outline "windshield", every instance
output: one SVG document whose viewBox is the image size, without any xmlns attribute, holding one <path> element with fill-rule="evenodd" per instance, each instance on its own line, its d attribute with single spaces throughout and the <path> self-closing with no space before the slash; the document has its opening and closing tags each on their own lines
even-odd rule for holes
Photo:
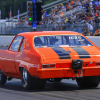
<svg viewBox="0 0 100 100">
<path fill-rule="evenodd" d="M 53 36 L 42 36 L 36 37 L 32 40 L 35 42 L 33 42 L 36 48 L 45 47 L 62 47 L 77 46 L 92 46 L 92 44 L 82 36 L 80 35 L 55 35 L 57 36 L 51 35 Z"/>
</svg>

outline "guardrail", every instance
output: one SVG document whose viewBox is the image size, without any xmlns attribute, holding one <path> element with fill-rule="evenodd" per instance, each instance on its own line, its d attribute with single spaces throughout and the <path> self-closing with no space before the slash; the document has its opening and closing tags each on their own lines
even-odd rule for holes
<svg viewBox="0 0 100 100">
<path fill-rule="evenodd" d="M 43 8 L 47 8 L 49 6 L 55 5 L 55 4 L 63 2 L 65 0 L 58 0 L 56 1 L 55 1 L 51 3 L 44 5 Z"/>
<path fill-rule="evenodd" d="M 96 28 L 100 28 L 100 24 L 94 24 L 92 25 L 88 23 L 78 21 L 74 20 L 69 20 L 65 25 L 63 22 L 59 23 L 56 22 L 52 23 L 47 22 L 46 25 L 43 21 L 42 24 L 43 25 L 37 25 L 37 27 L 36 31 L 62 31 L 60 30 L 67 31 L 71 31 L 80 32 L 78 33 L 86 32 L 84 33 L 90 32 L 94 33 Z M 32 26 L 28 25 L 27 26 L 23 25 L 19 25 L 15 24 L 18 22 L 7 22 L 7 23 L 3 25 L 3 23 L 0 27 L 0 34 L 8 35 L 6 34 L 11 35 L 11 34 L 13 35 L 16 34 L 14 35 L 24 32 L 28 32 L 32 31 Z"/>
</svg>

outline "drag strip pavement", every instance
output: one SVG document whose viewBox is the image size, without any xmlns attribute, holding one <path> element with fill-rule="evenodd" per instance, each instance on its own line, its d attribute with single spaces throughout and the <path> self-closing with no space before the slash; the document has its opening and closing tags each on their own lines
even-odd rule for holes
<svg viewBox="0 0 100 100">
<path fill-rule="evenodd" d="M 100 85 L 96 88 L 87 88 L 83 89 L 79 88 L 76 82 L 76 81 L 69 80 L 65 79 L 60 82 L 47 82 L 47 83 L 44 89 L 42 90 L 32 90 L 26 91 L 28 90 L 23 89 L 21 82 L 19 79 L 14 79 L 11 81 L 7 81 L 7 82 L 4 86 L 0 86 L 0 100 L 66 100 L 64 99 L 69 100 L 92 100 L 97 99 L 95 100 L 100 100 Z"/>
</svg>

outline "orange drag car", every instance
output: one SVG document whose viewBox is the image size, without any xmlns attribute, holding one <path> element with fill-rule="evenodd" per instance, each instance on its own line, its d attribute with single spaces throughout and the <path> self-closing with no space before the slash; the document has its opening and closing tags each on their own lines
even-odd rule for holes
<svg viewBox="0 0 100 100">
<path fill-rule="evenodd" d="M 77 82 L 80 87 L 97 87 L 100 81 L 100 49 L 96 46 L 88 39 L 82 35 L 78 33 L 69 31 L 48 31 L 50 32 L 47 31 L 43 32 L 33 32 L 21 33 L 15 36 L 8 49 L 9 50 L 0 50 L 0 84 L 5 84 L 8 78 L 8 80 L 9 80 L 13 78 L 17 78 L 21 79 L 23 86 L 25 89 L 36 88 L 42 89 L 45 85 L 47 81 L 60 82 L 62 78 L 63 79 L 70 79 L 68 78 L 76 79 Z"/>
</svg>

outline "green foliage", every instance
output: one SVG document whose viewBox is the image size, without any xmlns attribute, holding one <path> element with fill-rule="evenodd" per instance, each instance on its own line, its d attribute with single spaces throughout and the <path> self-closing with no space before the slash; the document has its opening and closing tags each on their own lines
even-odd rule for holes
<svg viewBox="0 0 100 100">
<path fill-rule="evenodd" d="M 21 14 L 22 13 L 23 13 L 27 11 L 27 4 L 26 6 L 27 2 L 28 1 L 32 1 L 30 0 L 0 0 L 0 6 L 1 14 L 1 18 L 3 18 L 3 19 L 7 17 L 8 18 L 9 18 L 10 8 L 12 12 L 12 16 L 14 16 L 18 14 L 18 8 Z M 42 0 L 44 6 L 45 5 L 49 3 L 54 2 L 54 0 Z"/>
</svg>

